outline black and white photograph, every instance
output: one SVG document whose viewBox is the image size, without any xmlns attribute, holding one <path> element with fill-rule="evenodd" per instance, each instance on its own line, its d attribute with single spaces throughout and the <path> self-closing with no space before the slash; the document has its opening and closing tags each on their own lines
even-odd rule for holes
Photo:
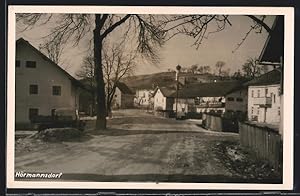
<svg viewBox="0 0 300 196">
<path fill-rule="evenodd" d="M 8 107 L 8 183 L 13 187 L 25 186 L 86 188 L 91 187 L 113 187 L 115 183 L 121 183 L 123 187 L 143 187 L 160 188 L 165 184 L 176 189 L 179 184 L 197 189 L 206 188 L 252 188 L 274 188 L 287 189 L 292 187 L 293 154 L 293 74 L 293 26 L 287 22 L 292 22 L 294 13 L 290 8 L 255 8 L 225 9 L 175 7 L 171 8 L 155 7 L 109 7 L 94 6 L 90 7 L 44 6 L 10 6 L 9 12 Z"/>
</svg>

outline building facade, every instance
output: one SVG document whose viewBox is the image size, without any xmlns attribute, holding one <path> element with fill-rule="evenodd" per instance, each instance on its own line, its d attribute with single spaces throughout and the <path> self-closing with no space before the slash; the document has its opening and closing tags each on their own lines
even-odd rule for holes
<svg viewBox="0 0 300 196">
<path fill-rule="evenodd" d="M 226 102 L 225 106 L 225 110 L 229 112 L 243 112 L 243 113 L 247 112 L 248 108 L 248 89 L 246 88 L 240 88 L 240 89 L 233 91 L 229 93 L 225 96 Z"/>
<path fill-rule="evenodd" d="M 56 108 L 67 108 L 77 110 L 79 103 L 79 87 L 76 80 L 65 71 L 40 52 L 24 39 L 20 38 L 16 43 L 15 81 L 15 109 L 16 107 L 15 116 L 16 127 L 30 124 L 30 119 L 37 115 L 52 115 Z"/>
<path fill-rule="evenodd" d="M 173 111 L 173 108 L 174 98 L 169 96 L 174 93 L 174 90 L 169 89 L 165 88 L 160 88 L 158 87 L 154 93 L 153 99 L 154 103 L 154 110 L 171 111 Z"/>
<path fill-rule="evenodd" d="M 113 101 L 112 104 L 112 108 L 115 109 L 120 109 L 133 108 L 134 102 L 134 94 L 125 84 L 125 83 L 118 82 L 116 85 L 116 88 Z"/>
<path fill-rule="evenodd" d="M 225 113 L 227 103 L 226 96 L 229 92 L 234 92 L 232 91 L 240 86 L 240 83 L 236 81 L 233 82 L 220 82 L 204 83 L 194 84 L 186 86 L 179 90 L 178 95 L 177 107 L 177 111 L 184 113 L 195 112 L 199 113 L 208 112 L 213 112 L 221 114 Z M 175 97 L 175 102 L 173 108 L 176 108 L 176 95 L 174 92 L 173 97 Z M 236 106 L 231 106 L 232 108 Z"/>
<path fill-rule="evenodd" d="M 263 85 L 249 86 L 248 95 L 248 118 L 251 122 L 252 121 L 271 124 L 278 124 L 280 123 L 281 115 L 281 101 L 280 88 L 280 84 L 271 84 L 269 85 Z"/>
<path fill-rule="evenodd" d="M 154 90 L 150 89 L 137 89 L 136 92 L 135 99 L 134 97 L 134 102 L 135 106 L 140 107 L 148 107 L 153 104 L 153 96 Z"/>
</svg>

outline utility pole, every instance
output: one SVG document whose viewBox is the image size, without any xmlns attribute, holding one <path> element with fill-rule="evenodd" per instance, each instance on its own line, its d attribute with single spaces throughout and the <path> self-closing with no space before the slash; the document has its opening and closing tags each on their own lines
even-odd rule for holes
<svg viewBox="0 0 300 196">
<path fill-rule="evenodd" d="M 181 67 L 182 66 L 178 65 L 176 67 L 176 114 L 175 118 L 177 119 L 178 115 L 177 116 L 178 112 L 178 98 L 179 84 L 179 75 Z"/>
</svg>

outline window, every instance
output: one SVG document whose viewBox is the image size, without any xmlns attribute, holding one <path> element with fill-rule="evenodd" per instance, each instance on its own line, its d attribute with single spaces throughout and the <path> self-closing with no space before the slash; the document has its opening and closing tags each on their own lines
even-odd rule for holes
<svg viewBox="0 0 300 196">
<path fill-rule="evenodd" d="M 243 98 L 236 98 L 237 103 L 238 102 L 242 102 L 243 100 Z"/>
<path fill-rule="evenodd" d="M 280 111 L 280 107 L 278 107 L 278 115 L 280 116 L 281 115 Z"/>
<path fill-rule="evenodd" d="M 274 93 L 273 97 L 274 99 L 274 103 L 276 103 L 276 95 Z"/>
<path fill-rule="evenodd" d="M 29 88 L 29 94 L 32 94 L 30 95 L 34 94 L 38 94 L 38 85 L 30 85 Z"/>
<path fill-rule="evenodd" d="M 251 93 L 251 97 L 254 97 L 254 90 L 252 90 Z"/>
<path fill-rule="evenodd" d="M 29 108 L 29 118 L 30 120 L 35 117 L 38 116 L 39 110 L 36 108 Z"/>
<path fill-rule="evenodd" d="M 26 61 L 26 67 L 29 68 L 36 68 L 36 62 L 34 61 Z"/>
<path fill-rule="evenodd" d="M 61 86 L 53 86 L 52 91 L 52 95 L 59 96 L 61 95 Z"/>
<path fill-rule="evenodd" d="M 260 90 L 258 90 L 257 93 L 257 97 L 260 97 Z"/>
<path fill-rule="evenodd" d="M 252 106 L 251 110 L 251 114 L 255 113 L 254 112 L 254 108 Z"/>
<path fill-rule="evenodd" d="M 268 89 L 266 87 L 265 92 L 265 97 L 267 97 L 268 93 Z"/>
<path fill-rule="evenodd" d="M 51 112 L 51 116 L 55 116 L 55 110 L 57 109 L 52 109 Z"/>
<path fill-rule="evenodd" d="M 227 100 L 230 101 L 234 101 L 234 98 L 232 97 L 228 97 Z"/>
<path fill-rule="evenodd" d="M 20 61 L 18 60 L 16 60 L 15 65 L 16 67 L 20 67 Z"/>
</svg>

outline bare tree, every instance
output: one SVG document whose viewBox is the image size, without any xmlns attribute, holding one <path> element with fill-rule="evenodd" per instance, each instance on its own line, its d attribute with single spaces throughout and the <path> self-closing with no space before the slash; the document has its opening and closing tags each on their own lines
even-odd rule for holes
<svg viewBox="0 0 300 196">
<path fill-rule="evenodd" d="M 218 76 L 222 76 L 223 69 L 222 71 L 223 67 L 224 69 L 225 64 L 226 63 L 222 61 L 218 61 L 215 65 L 217 72 Z"/>
<path fill-rule="evenodd" d="M 258 63 L 258 60 L 254 58 L 249 58 L 249 60 L 248 58 L 246 62 L 242 67 L 242 71 L 244 72 L 244 76 L 248 78 L 252 78 L 251 79 L 256 77 L 262 74 L 263 69 L 262 68 Z"/>
<path fill-rule="evenodd" d="M 227 15 L 181 15 L 169 16 L 126 14 L 128 15 L 100 14 L 59 14 L 53 17 L 54 14 L 26 13 L 24 14 L 17 14 L 17 22 L 21 22 L 25 25 L 24 30 L 31 28 L 37 24 L 43 25 L 49 23 L 49 21 L 54 20 L 53 24 L 55 24 L 47 38 L 51 38 L 50 42 L 58 42 L 65 45 L 71 39 L 76 46 L 85 35 L 90 35 L 93 28 L 93 44 L 95 71 L 94 69 L 96 83 L 97 101 L 97 114 L 96 129 L 106 129 L 106 123 L 105 84 L 103 73 L 102 55 L 103 41 L 113 32 L 121 26 L 127 29 L 123 37 L 133 36 L 137 41 L 136 50 L 154 62 L 158 60 L 157 49 L 167 40 L 179 34 L 183 34 L 195 38 L 194 45 L 198 48 L 204 38 L 208 38 L 211 33 L 215 33 L 224 30 L 227 25 L 232 25 Z M 255 16 L 246 16 L 252 19 L 256 24 L 270 32 L 270 28 L 264 23 L 264 18 L 262 19 Z"/>
<path fill-rule="evenodd" d="M 104 44 L 103 50 L 103 54 L 102 58 L 104 79 L 105 85 L 106 101 L 107 115 L 111 114 L 111 109 L 114 96 L 117 85 L 121 79 L 132 74 L 135 66 L 134 60 L 136 56 L 134 52 L 130 51 L 126 53 L 122 44 L 118 43 L 114 44 Z M 83 64 L 80 68 L 76 73 L 77 77 L 78 77 L 84 80 L 95 93 L 96 84 L 94 72 L 94 63 L 92 54 L 88 54 L 88 56 L 84 58 Z"/>
<path fill-rule="evenodd" d="M 210 66 L 205 66 L 201 65 L 200 67 L 199 65 L 197 71 L 201 74 L 205 74 L 210 73 L 211 69 Z"/>
<path fill-rule="evenodd" d="M 110 48 L 108 45 L 104 51 L 103 49 L 103 68 L 106 92 L 106 101 L 107 115 L 110 115 L 111 111 L 112 104 L 117 86 L 121 79 L 132 74 L 135 66 L 135 53 L 128 52 L 128 53 L 125 52 L 123 47 L 119 44 L 113 44 Z"/>
<path fill-rule="evenodd" d="M 198 68 L 198 64 L 194 64 L 190 66 L 190 71 L 194 74 L 197 72 Z"/>
<path fill-rule="evenodd" d="M 64 48 L 64 44 L 63 46 L 62 43 L 57 40 L 53 40 L 57 42 L 45 42 L 44 44 L 40 44 L 39 46 L 39 50 L 48 56 L 49 60 L 50 59 L 57 64 L 60 64 L 61 62 L 61 56 L 63 52 Z"/>
</svg>

